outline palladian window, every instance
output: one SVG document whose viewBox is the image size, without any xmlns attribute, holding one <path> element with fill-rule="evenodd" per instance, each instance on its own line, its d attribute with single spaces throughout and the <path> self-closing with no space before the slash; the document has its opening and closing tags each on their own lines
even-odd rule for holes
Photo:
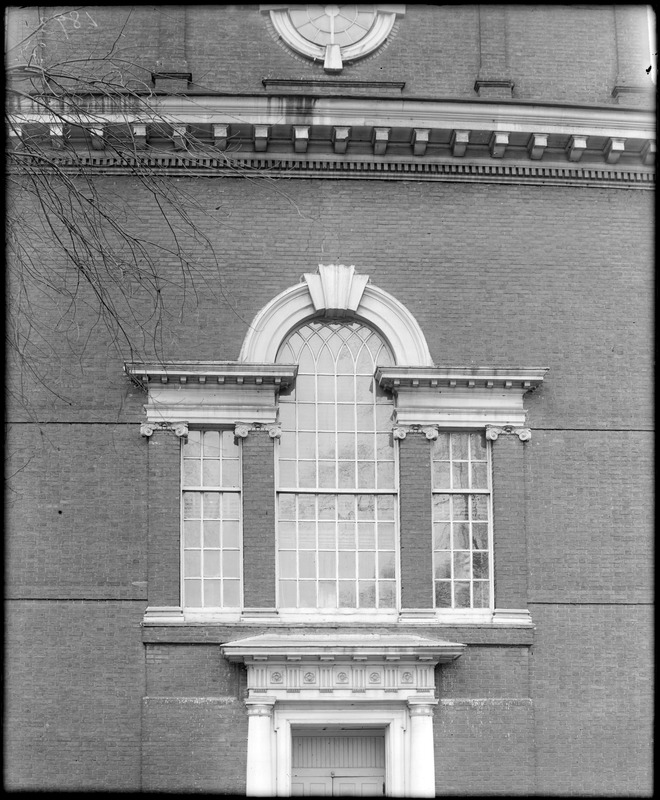
<svg viewBox="0 0 660 800">
<path fill-rule="evenodd" d="M 277 488 L 277 541 L 278 607 L 286 609 L 394 609 L 397 605 L 398 543 L 397 518 L 398 467 L 392 433 L 393 401 L 373 380 L 376 367 L 394 364 L 392 353 L 380 335 L 367 325 L 356 322 L 309 322 L 291 333 L 280 348 L 277 362 L 298 364 L 298 378 L 290 396 L 281 395 L 279 409 L 282 432 L 279 448 Z"/>
</svg>

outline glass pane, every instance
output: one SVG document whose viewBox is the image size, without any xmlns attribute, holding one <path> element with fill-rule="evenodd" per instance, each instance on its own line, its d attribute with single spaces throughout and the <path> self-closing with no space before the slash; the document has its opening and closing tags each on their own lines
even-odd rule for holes
<svg viewBox="0 0 660 800">
<path fill-rule="evenodd" d="M 312 522 L 301 522 L 298 531 L 298 545 L 301 550 L 310 549 L 316 549 L 316 533 L 315 524 Z"/>
<path fill-rule="evenodd" d="M 395 576 L 395 565 L 394 554 L 380 552 L 378 558 L 378 577 L 381 579 L 393 579 Z"/>
<path fill-rule="evenodd" d="M 316 579 L 316 553 L 313 551 L 300 551 L 298 555 L 299 563 L 299 578 L 304 579 Z"/>
<path fill-rule="evenodd" d="M 434 555 L 434 577 L 437 579 L 451 579 L 451 552 L 436 552 Z"/>
<path fill-rule="evenodd" d="M 473 575 L 475 579 L 486 579 L 489 577 L 488 572 L 489 558 L 488 553 L 473 553 Z"/>
<path fill-rule="evenodd" d="M 296 407 L 291 401 L 284 398 L 282 398 L 280 402 L 279 411 L 279 418 L 284 431 L 290 431 L 295 430 Z"/>
<path fill-rule="evenodd" d="M 223 455 L 224 458 L 238 459 L 240 450 L 240 446 L 239 442 L 234 435 L 234 432 L 230 430 L 224 430 L 221 435 Z"/>
<path fill-rule="evenodd" d="M 454 552 L 454 579 L 467 579 L 471 577 L 470 570 L 470 552 Z"/>
<path fill-rule="evenodd" d="M 297 487 L 297 482 L 296 471 L 297 463 L 294 461 L 279 460 L 279 482 L 281 487 Z"/>
<path fill-rule="evenodd" d="M 202 607 L 202 594 L 201 592 L 202 580 L 184 580 L 185 605 L 189 607 Z"/>
<path fill-rule="evenodd" d="M 240 488 L 240 461 L 233 459 L 230 460 L 224 460 L 222 464 L 222 484 L 224 488 Z"/>
<path fill-rule="evenodd" d="M 295 495 L 289 494 L 279 494 L 279 509 L 280 519 L 295 519 Z"/>
<path fill-rule="evenodd" d="M 474 549 L 483 550 L 488 550 L 488 526 L 484 523 L 472 523 L 472 545 Z"/>
<path fill-rule="evenodd" d="M 393 489 L 395 486 L 395 482 L 394 463 L 391 461 L 380 461 L 377 466 L 377 474 L 378 484 L 377 488 L 381 489 Z"/>
<path fill-rule="evenodd" d="M 384 608 L 394 608 L 396 605 L 396 586 L 394 581 L 387 581 L 379 583 L 379 607 Z"/>
<path fill-rule="evenodd" d="M 377 456 L 379 459 L 390 460 L 394 460 L 394 455 L 393 438 L 391 434 L 386 434 L 378 433 L 376 436 L 376 446 Z"/>
<path fill-rule="evenodd" d="M 453 511 L 452 518 L 455 520 L 468 520 L 468 495 L 461 495 L 457 494 L 452 497 L 452 505 Z"/>
<path fill-rule="evenodd" d="M 452 489 L 465 489 L 469 488 L 468 482 L 469 478 L 469 464 L 466 462 L 452 462 Z"/>
<path fill-rule="evenodd" d="M 391 494 L 377 497 L 377 504 L 378 516 L 380 520 L 394 520 L 394 498 Z"/>
<path fill-rule="evenodd" d="M 316 459 L 316 432 L 311 432 L 307 433 L 303 432 L 298 434 L 298 457 L 302 459 Z"/>
<path fill-rule="evenodd" d="M 280 551 L 279 558 L 279 574 L 282 579 L 293 578 L 297 577 L 296 551 Z"/>
<path fill-rule="evenodd" d="M 206 486 L 220 487 L 220 460 L 205 460 L 203 463 L 203 485 Z"/>
<path fill-rule="evenodd" d="M 356 599 L 356 587 L 354 581 L 339 580 L 339 607 L 344 608 L 355 608 L 357 604 Z"/>
<path fill-rule="evenodd" d="M 339 375 L 337 378 L 337 400 L 341 402 L 353 402 L 355 399 L 354 375 Z"/>
<path fill-rule="evenodd" d="M 469 456 L 469 441 L 470 435 L 463 433 L 456 433 L 451 434 L 452 460 L 467 460 Z"/>
<path fill-rule="evenodd" d="M 488 489 L 488 477 L 487 464 L 483 462 L 472 463 L 472 488 L 477 489 Z"/>
<path fill-rule="evenodd" d="M 454 585 L 454 607 L 459 608 L 470 608 L 470 582 L 456 582 Z"/>
<path fill-rule="evenodd" d="M 374 450 L 374 435 L 362 433 L 357 435 L 357 454 L 359 459 L 367 460 L 374 460 L 375 455 Z"/>
<path fill-rule="evenodd" d="M 228 578 L 240 578 L 240 554 L 238 551 L 230 550 L 222 550 L 222 575 Z"/>
<path fill-rule="evenodd" d="M 375 474 L 374 470 L 375 464 L 371 461 L 362 461 L 358 463 L 358 488 L 365 490 L 375 488 Z M 379 464 L 379 477 L 380 475 L 383 464 Z"/>
<path fill-rule="evenodd" d="M 371 552 L 360 552 L 358 555 L 359 560 L 358 573 L 360 578 L 373 579 L 376 577 L 375 570 L 375 553 Z"/>
<path fill-rule="evenodd" d="M 435 587 L 435 608 L 451 608 L 451 583 L 448 581 L 437 581 Z"/>
<path fill-rule="evenodd" d="M 352 520 L 356 518 L 355 507 L 355 497 L 352 495 L 344 495 L 338 497 L 338 518 L 341 520 Z"/>
<path fill-rule="evenodd" d="M 487 460 L 487 442 L 483 433 L 474 433 L 470 435 L 471 458 L 473 461 L 478 460 Z"/>
<path fill-rule="evenodd" d="M 341 579 L 351 579 L 356 577 L 356 553 L 354 552 L 339 552 L 338 557 L 338 577 Z"/>
<path fill-rule="evenodd" d="M 488 608 L 490 604 L 489 581 L 475 581 L 473 585 L 473 596 L 474 598 L 473 607 L 478 608 Z"/>
<path fill-rule="evenodd" d="M 186 550 L 184 553 L 184 575 L 187 577 L 201 577 L 201 551 L 195 550 Z"/>
<path fill-rule="evenodd" d="M 337 483 L 336 468 L 336 461 L 332 460 L 333 461 L 318 461 L 318 486 L 324 488 L 336 488 Z"/>
<path fill-rule="evenodd" d="M 197 518 L 201 518 L 201 498 L 199 492 L 184 492 L 183 496 L 184 518 L 186 519 Z"/>
<path fill-rule="evenodd" d="M 220 521 L 206 521 L 204 524 L 204 548 L 218 548 L 221 546 L 220 527 Z"/>
<path fill-rule="evenodd" d="M 205 607 L 218 607 L 222 606 L 222 580 L 206 580 L 204 583 L 204 603 Z"/>
<path fill-rule="evenodd" d="M 329 495 L 320 495 L 318 499 L 318 515 L 320 520 L 327 519 L 335 519 L 336 511 L 336 497 Z"/>
<path fill-rule="evenodd" d="M 318 433 L 318 457 L 321 459 L 334 459 L 336 456 L 335 432 L 330 433 Z"/>
<path fill-rule="evenodd" d="M 183 524 L 184 540 L 184 547 L 201 547 L 200 521 L 190 521 L 186 520 Z"/>
<path fill-rule="evenodd" d="M 336 398 L 335 393 L 335 376 L 324 376 L 320 375 L 317 377 L 318 389 L 317 397 L 320 402 L 334 403 Z"/>
<path fill-rule="evenodd" d="M 359 404 L 356 406 L 357 416 L 357 430 L 368 431 L 372 431 L 376 428 L 374 412 L 374 407 L 371 405 Z"/>
<path fill-rule="evenodd" d="M 337 608 L 337 591 L 335 581 L 319 581 L 319 607 L 324 607 Z"/>
<path fill-rule="evenodd" d="M 360 495 L 358 498 L 358 519 L 363 520 L 373 520 L 375 517 L 375 497 L 371 495 Z"/>
<path fill-rule="evenodd" d="M 434 549 L 444 550 L 450 548 L 450 524 L 445 522 L 446 523 L 437 523 L 433 525 L 433 545 Z"/>
<path fill-rule="evenodd" d="M 470 500 L 471 512 L 473 520 L 488 520 L 488 497 L 485 495 L 473 495 Z"/>
<path fill-rule="evenodd" d="M 216 430 L 211 430 L 209 431 L 205 431 L 203 437 L 203 455 L 205 459 L 216 459 L 220 457 L 220 432 Z"/>
<path fill-rule="evenodd" d="M 333 552 L 319 552 L 319 578 L 335 578 L 337 574 L 336 559 L 336 554 Z"/>
<path fill-rule="evenodd" d="M 225 521 L 223 525 L 223 531 L 222 535 L 223 541 L 223 546 L 225 549 L 232 548 L 238 549 L 240 546 L 240 527 L 238 521 Z"/>
<path fill-rule="evenodd" d="M 183 474 L 182 478 L 184 486 L 200 486 L 200 460 L 185 459 L 183 463 Z"/>
<path fill-rule="evenodd" d="M 394 523 L 379 523 L 377 527 L 378 533 L 378 545 L 380 550 L 394 550 L 395 546 L 395 527 Z"/>
<path fill-rule="evenodd" d="M 187 439 L 187 443 L 184 439 L 182 450 L 184 458 L 198 458 L 201 454 L 200 444 L 201 440 L 201 432 L 197 430 L 190 430 Z"/>
<path fill-rule="evenodd" d="M 295 523 L 287 521 L 280 521 L 278 528 L 278 537 L 279 547 L 282 549 L 296 549 L 296 528 Z"/>
<path fill-rule="evenodd" d="M 336 408 L 342 409 L 332 404 L 320 403 L 318 406 L 318 430 L 335 430 L 335 412 Z M 339 427 L 341 430 L 341 425 Z"/>
<path fill-rule="evenodd" d="M 449 452 L 449 440 L 450 434 L 448 433 L 439 432 L 438 437 L 433 443 L 433 449 L 432 451 L 434 460 L 449 460 L 450 455 Z"/>
<path fill-rule="evenodd" d="M 454 523 L 453 528 L 454 539 L 453 544 L 454 549 L 461 550 L 466 550 L 470 548 L 469 523 Z"/>
<path fill-rule="evenodd" d="M 297 404 L 297 412 L 298 428 L 308 430 L 316 430 L 316 408 L 314 404 L 305 403 Z"/>
<path fill-rule="evenodd" d="M 298 461 L 299 485 L 302 488 L 316 488 L 316 462 L 312 461 Z"/>
<path fill-rule="evenodd" d="M 355 541 L 356 529 L 355 522 L 350 521 L 348 522 L 339 522 L 337 530 L 338 534 L 338 547 L 342 549 L 351 549 L 355 550 Z"/>
<path fill-rule="evenodd" d="M 318 541 L 319 549 L 335 549 L 336 545 L 336 522 L 329 522 L 319 521 L 318 526 Z"/>
<path fill-rule="evenodd" d="M 313 581 L 299 581 L 300 606 L 304 608 L 312 608 L 317 606 L 316 598 L 316 583 Z"/>
<path fill-rule="evenodd" d="M 224 580 L 224 607 L 240 607 L 241 603 L 240 594 L 240 580 Z"/>
<path fill-rule="evenodd" d="M 296 380 L 296 396 L 298 401 L 309 400 L 313 400 L 316 396 L 316 384 L 314 375 L 309 375 L 299 374 Z"/>
<path fill-rule="evenodd" d="M 240 504 L 241 498 L 239 493 L 225 493 L 223 496 L 223 517 L 225 520 L 232 519 L 240 519 Z"/>
<path fill-rule="evenodd" d="M 451 488 L 450 483 L 450 464 L 447 462 L 433 462 L 433 488 L 436 490 L 447 490 Z"/>
<path fill-rule="evenodd" d="M 355 405 L 339 405 L 336 407 L 337 411 L 337 424 L 336 429 L 339 431 L 352 431 L 356 430 L 355 413 Z"/>
<path fill-rule="evenodd" d="M 451 496 L 447 494 L 437 494 L 433 496 L 433 515 L 434 519 L 439 521 L 444 520 L 451 520 Z"/>
<path fill-rule="evenodd" d="M 301 495 L 298 499 L 298 515 L 299 519 L 310 520 L 316 520 L 316 497 L 313 495 Z"/>
<path fill-rule="evenodd" d="M 355 463 L 351 461 L 338 461 L 338 484 L 339 488 L 355 488 Z"/>
<path fill-rule="evenodd" d="M 343 459 L 355 459 L 355 435 L 351 433 L 339 433 L 337 436 L 338 445 L 337 456 Z"/>
<path fill-rule="evenodd" d="M 374 608 L 376 604 L 376 584 L 372 581 L 359 581 L 359 606 L 365 608 Z"/>
<path fill-rule="evenodd" d="M 359 550 L 371 550 L 375 549 L 375 525 L 372 523 L 359 522 L 358 527 L 358 534 Z"/>
<path fill-rule="evenodd" d="M 220 519 L 220 494 L 216 492 L 203 492 L 203 511 L 205 519 Z"/>
<path fill-rule="evenodd" d="M 279 604 L 283 607 L 297 607 L 297 586 L 295 581 L 280 580 L 279 585 Z"/>
<path fill-rule="evenodd" d="M 203 567 L 203 577 L 221 577 L 222 574 L 221 569 L 221 552 L 218 550 L 207 550 L 204 552 Z"/>
</svg>

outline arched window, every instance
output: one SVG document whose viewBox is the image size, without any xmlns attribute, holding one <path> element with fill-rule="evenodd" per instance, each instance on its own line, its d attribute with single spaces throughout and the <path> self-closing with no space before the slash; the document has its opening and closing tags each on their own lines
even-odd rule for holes
<svg viewBox="0 0 660 800">
<path fill-rule="evenodd" d="M 278 604 L 280 608 L 351 609 L 391 609 L 397 606 L 397 502 L 398 474 L 392 430 L 393 401 L 374 381 L 376 366 L 391 366 L 394 362 L 389 346 L 375 330 L 360 322 L 325 322 L 311 321 L 293 331 L 279 349 L 278 362 L 299 364 L 295 388 L 289 396 L 281 396 L 279 409 L 282 431 L 278 454 L 277 513 Z"/>
</svg>

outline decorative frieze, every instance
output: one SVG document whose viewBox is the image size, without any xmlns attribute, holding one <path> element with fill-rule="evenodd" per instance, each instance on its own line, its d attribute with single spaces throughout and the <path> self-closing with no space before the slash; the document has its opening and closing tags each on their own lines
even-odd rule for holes
<svg viewBox="0 0 660 800">
<path fill-rule="evenodd" d="M 493 441 L 497 439 L 500 435 L 517 435 L 521 441 L 527 441 L 531 439 L 531 429 L 522 427 L 522 428 L 506 425 L 500 427 L 488 425 L 486 428 L 486 439 Z"/>
</svg>

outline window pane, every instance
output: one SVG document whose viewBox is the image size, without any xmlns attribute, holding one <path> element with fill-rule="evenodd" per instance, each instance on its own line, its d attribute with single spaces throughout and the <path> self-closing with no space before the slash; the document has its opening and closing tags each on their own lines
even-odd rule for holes
<svg viewBox="0 0 660 800">
<path fill-rule="evenodd" d="M 460 579 L 469 578 L 471 577 L 470 570 L 470 552 L 454 552 L 454 579 Z"/>
<path fill-rule="evenodd" d="M 474 549 L 484 550 L 488 549 L 488 525 L 485 523 L 472 523 L 472 545 Z"/>
<path fill-rule="evenodd" d="M 482 462 L 472 463 L 472 489 L 488 489 L 488 479 L 487 464 Z"/>
<path fill-rule="evenodd" d="M 187 441 L 183 441 L 182 449 L 183 457 L 186 458 L 197 458 L 201 456 L 201 450 L 200 446 L 201 438 L 201 431 L 195 430 L 190 430 L 188 434 Z"/>
<path fill-rule="evenodd" d="M 372 581 L 359 581 L 359 606 L 365 608 L 372 608 L 376 606 L 376 584 Z"/>
<path fill-rule="evenodd" d="M 451 595 L 451 581 L 437 581 L 435 587 L 435 604 L 436 608 L 449 608 L 452 606 Z"/>
<path fill-rule="evenodd" d="M 199 521 L 191 521 L 187 520 L 183 523 L 184 541 L 184 547 L 201 547 L 201 526 Z"/>
<path fill-rule="evenodd" d="M 221 552 L 218 550 L 206 550 L 204 554 L 203 565 L 203 575 L 206 579 L 211 577 L 216 578 L 221 577 Z"/>
<path fill-rule="evenodd" d="M 204 583 L 205 607 L 220 607 L 223 605 L 222 598 L 222 580 L 206 580 Z"/>
<path fill-rule="evenodd" d="M 183 498 L 184 512 L 184 519 L 201 518 L 201 498 L 199 492 L 184 492 Z"/>
<path fill-rule="evenodd" d="M 433 527 L 433 545 L 434 549 L 442 550 L 449 549 L 450 545 L 450 524 L 445 522 L 443 523 L 436 523 Z"/>
<path fill-rule="evenodd" d="M 216 492 L 203 492 L 203 511 L 205 519 L 220 519 L 220 493 Z"/>
<path fill-rule="evenodd" d="M 206 521 L 204 524 L 204 548 L 217 548 L 221 547 L 220 525 L 220 521 Z"/>
<path fill-rule="evenodd" d="M 240 578 L 240 554 L 238 551 L 230 550 L 222 550 L 222 573 L 224 577 L 231 578 Z"/>
<path fill-rule="evenodd" d="M 226 607 L 238 607 L 241 605 L 240 596 L 240 582 L 237 580 L 223 580 L 224 592 L 223 605 Z"/>
<path fill-rule="evenodd" d="M 474 607 L 477 608 L 488 608 L 490 604 L 490 585 L 488 581 L 475 581 L 473 585 Z"/>
<path fill-rule="evenodd" d="M 201 551 L 195 550 L 186 550 L 184 553 L 184 575 L 192 577 L 201 577 Z"/>
<path fill-rule="evenodd" d="M 450 466 L 449 462 L 441 462 L 433 461 L 433 488 L 437 490 L 446 490 L 451 488 L 450 483 Z"/>
<path fill-rule="evenodd" d="M 295 519 L 295 495 L 289 494 L 279 494 L 279 511 L 281 519 Z"/>
<path fill-rule="evenodd" d="M 207 460 L 205 459 L 203 463 L 203 485 L 206 486 L 220 487 L 220 460 Z"/>
<path fill-rule="evenodd" d="M 473 553 L 473 574 L 475 579 L 486 579 L 490 576 L 488 574 L 489 558 L 488 553 Z"/>
<path fill-rule="evenodd" d="M 223 524 L 223 530 L 222 534 L 223 546 L 225 548 L 232 548 L 239 549 L 240 545 L 240 526 L 238 521 L 227 520 Z"/>
<path fill-rule="evenodd" d="M 469 464 L 466 462 L 452 462 L 452 489 L 465 489 L 469 488 Z"/>
<path fill-rule="evenodd" d="M 469 434 L 459 433 L 451 434 L 452 460 L 467 460 L 469 456 Z"/>
<path fill-rule="evenodd" d="M 202 583 L 201 580 L 184 580 L 185 603 L 187 607 L 201 607 L 202 605 L 201 587 Z"/>
<path fill-rule="evenodd" d="M 467 550 L 470 546 L 470 532 L 468 523 L 454 523 L 453 530 L 454 537 L 453 544 L 454 549 L 461 550 Z"/>
<path fill-rule="evenodd" d="M 280 559 L 280 581 L 297 581 L 297 607 L 358 607 L 370 595 L 367 607 L 392 607 L 396 601 L 396 509 L 393 494 L 376 498 L 371 492 L 379 488 L 394 492 L 395 483 L 395 449 L 390 430 L 394 398 L 380 391 L 379 420 L 385 427 L 375 436 L 375 366 L 395 363 L 377 333 L 357 322 L 312 322 L 298 329 L 281 349 L 278 358 L 300 365 L 297 391 L 280 397 L 280 419 L 297 420 L 297 427 L 291 426 L 297 446 L 282 442 L 279 449 L 279 486 L 306 489 L 295 495 L 296 513 L 293 502 L 280 503 L 278 538 L 279 553 L 298 551 L 295 573 L 283 574 L 281 570 L 293 568 Z M 367 585 L 357 588 L 358 566 Z M 314 493 L 320 489 L 338 494 Z M 367 561 L 359 561 L 366 553 Z"/>
<path fill-rule="evenodd" d="M 473 520 L 488 520 L 488 496 L 484 495 L 473 495 L 471 498 L 471 514 Z"/>
<path fill-rule="evenodd" d="M 484 434 L 480 433 L 474 433 L 470 435 L 471 458 L 473 461 L 478 460 L 487 460 L 487 443 Z"/>
<path fill-rule="evenodd" d="M 454 584 L 454 606 L 457 608 L 470 608 L 470 583 L 461 581 Z"/>
<path fill-rule="evenodd" d="M 279 574 L 282 579 L 297 578 L 297 560 L 295 552 L 287 551 L 280 551 L 279 562 Z"/>
<path fill-rule="evenodd" d="M 232 459 L 230 460 L 223 460 L 222 465 L 222 484 L 223 488 L 240 488 L 240 462 L 236 459 Z"/>
<path fill-rule="evenodd" d="M 184 486 L 200 486 L 200 479 L 201 469 L 200 471 L 201 462 L 198 460 L 185 459 L 183 463 L 183 482 Z"/>
<path fill-rule="evenodd" d="M 297 607 L 297 599 L 296 582 L 294 581 L 280 580 L 279 585 L 279 604 L 283 607 Z"/>
<path fill-rule="evenodd" d="M 439 552 L 435 554 L 434 565 L 434 577 L 438 579 L 451 579 L 451 552 Z"/>
<path fill-rule="evenodd" d="M 445 432 L 439 432 L 438 438 L 434 441 L 432 451 L 434 460 L 449 460 L 450 456 L 449 449 L 450 434 Z"/>
<path fill-rule="evenodd" d="M 452 496 L 452 514 L 454 520 L 468 520 L 468 495 L 460 494 Z"/>
<path fill-rule="evenodd" d="M 439 520 L 451 520 L 451 495 L 445 494 L 437 494 L 433 496 L 433 507 L 434 519 Z"/>
</svg>

